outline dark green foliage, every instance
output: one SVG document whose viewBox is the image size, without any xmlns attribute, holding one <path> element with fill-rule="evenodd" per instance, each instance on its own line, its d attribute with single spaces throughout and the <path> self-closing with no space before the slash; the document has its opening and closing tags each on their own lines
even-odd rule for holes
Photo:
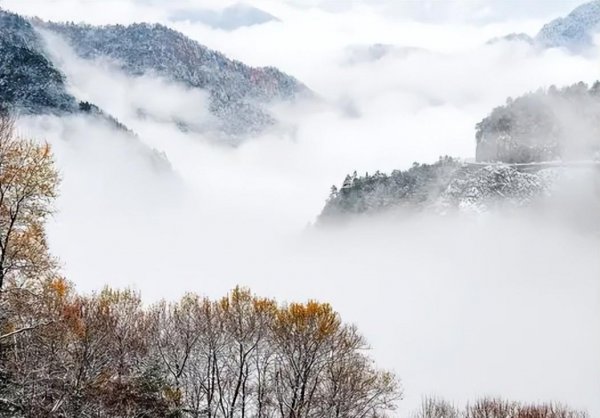
<svg viewBox="0 0 600 418">
<path fill-rule="evenodd" d="M 79 110 L 85 113 L 91 113 L 93 108 L 95 106 L 86 101 L 87 102 L 80 102 L 79 105 Z"/>
<path fill-rule="evenodd" d="M 419 206 L 438 196 L 445 189 L 452 178 L 452 174 L 463 165 L 457 160 L 447 156 L 440 158 L 435 164 L 422 164 L 414 163 L 410 169 L 404 171 L 396 170 L 390 175 L 377 172 L 373 175 L 357 176 L 356 171 L 352 176 L 348 175 L 339 190 L 334 186 L 326 205 L 321 215 L 321 219 L 346 214 L 355 214 L 386 209 L 401 206 Z"/>
</svg>

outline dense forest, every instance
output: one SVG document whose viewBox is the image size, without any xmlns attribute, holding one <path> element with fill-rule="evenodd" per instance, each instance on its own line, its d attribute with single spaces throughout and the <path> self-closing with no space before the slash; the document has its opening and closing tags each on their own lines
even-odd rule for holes
<svg viewBox="0 0 600 418">
<path fill-rule="evenodd" d="M 331 219 L 343 214 L 356 214 L 388 209 L 394 207 L 419 207 L 431 202 L 433 198 L 438 197 L 447 186 L 452 176 L 462 165 L 460 161 L 449 157 L 442 157 L 434 164 L 424 164 L 414 163 L 412 167 L 407 170 L 395 170 L 389 175 L 379 172 L 372 174 L 367 173 L 363 176 L 358 176 L 356 172 L 351 175 L 347 175 L 339 189 L 333 186 L 328 200 L 320 216 L 321 220 Z"/>
<path fill-rule="evenodd" d="M 190 293 L 176 302 L 163 301 L 147 306 L 137 292 L 106 288 L 95 294 L 79 294 L 71 282 L 61 276 L 58 264 L 49 252 L 45 229 L 60 182 L 49 145 L 16 136 L 11 116 L 4 112 L 0 113 L 0 417 L 125 418 L 143 417 L 376 418 L 391 416 L 403 396 L 399 380 L 392 372 L 378 369 L 368 353 L 368 345 L 355 326 L 345 323 L 329 304 L 312 301 L 304 303 L 283 303 L 254 295 L 248 289 L 236 288 L 221 299 L 213 300 Z M 554 405 L 528 406 L 488 398 L 459 411 L 443 401 L 426 400 L 414 418 L 585 418 L 585 414 Z M 438 162 L 438 169 L 452 168 L 454 162 L 447 160 Z"/>
<path fill-rule="evenodd" d="M 349 215 L 370 214 L 391 210 L 414 211 L 430 211 L 434 213 L 443 214 L 452 211 L 468 211 L 481 212 L 493 209 L 514 209 L 532 205 L 551 197 L 553 184 L 564 174 L 564 168 L 542 165 L 534 167 L 528 171 L 517 167 L 500 164 L 471 164 L 446 156 L 431 164 L 414 163 L 408 170 L 394 170 L 390 175 L 378 172 L 358 177 L 356 172 L 346 177 L 340 188 L 333 186 L 329 197 L 318 219 L 321 224 L 343 219 Z"/>
</svg>

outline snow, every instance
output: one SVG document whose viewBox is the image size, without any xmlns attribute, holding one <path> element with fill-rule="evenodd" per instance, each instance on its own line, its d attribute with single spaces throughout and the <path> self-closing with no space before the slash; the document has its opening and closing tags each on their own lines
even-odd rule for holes
<svg viewBox="0 0 600 418">
<path fill-rule="evenodd" d="M 309 93 L 308 89 L 294 78 L 270 67 L 254 68 L 237 61 L 229 59 L 219 52 L 210 49 L 163 25 L 142 23 L 128 26 L 116 25 L 97 27 L 80 24 L 38 23 L 40 28 L 50 30 L 66 38 L 78 55 L 87 59 L 111 59 L 123 70 L 133 76 L 151 74 L 182 83 L 190 87 L 205 89 L 210 93 L 210 109 L 221 121 L 220 130 L 232 135 L 240 135 L 256 133 L 275 123 L 275 119 L 266 108 L 267 104 L 280 100 L 292 100 L 297 97 Z"/>
</svg>

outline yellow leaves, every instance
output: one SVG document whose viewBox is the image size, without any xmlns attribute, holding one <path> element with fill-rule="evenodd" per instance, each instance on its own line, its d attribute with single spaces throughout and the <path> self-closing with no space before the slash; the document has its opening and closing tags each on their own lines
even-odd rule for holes
<svg viewBox="0 0 600 418">
<path fill-rule="evenodd" d="M 0 268 L 0 289 L 3 285 L 2 280 L 14 276 L 23 276 L 23 280 L 46 276 L 54 267 L 54 262 L 48 253 L 44 225 L 45 220 L 52 210 L 51 205 L 56 195 L 59 177 L 54 165 L 51 147 L 48 143 L 39 143 L 33 140 L 18 137 L 14 131 L 14 124 L 11 118 L 5 114 L 0 114 L 0 250 L 2 254 Z"/>
<path fill-rule="evenodd" d="M 63 278 L 58 278 L 51 281 L 50 286 L 51 290 L 53 290 L 58 298 L 62 300 L 66 296 L 70 289 L 70 287 L 66 280 Z"/>
<path fill-rule="evenodd" d="M 325 303 L 319 303 L 312 300 L 305 304 L 293 303 L 278 311 L 277 317 L 280 327 L 299 333 L 312 332 L 316 338 L 321 339 L 334 334 L 339 328 L 341 323 L 339 318 L 330 305 Z"/>
<path fill-rule="evenodd" d="M 231 304 L 230 301 L 231 300 L 227 297 L 221 299 L 218 305 L 222 310 L 224 312 L 229 312 Z"/>
<path fill-rule="evenodd" d="M 277 305 L 275 301 L 271 299 L 254 297 L 252 301 L 254 311 L 260 314 L 272 314 L 276 313 L 277 309 Z"/>
</svg>

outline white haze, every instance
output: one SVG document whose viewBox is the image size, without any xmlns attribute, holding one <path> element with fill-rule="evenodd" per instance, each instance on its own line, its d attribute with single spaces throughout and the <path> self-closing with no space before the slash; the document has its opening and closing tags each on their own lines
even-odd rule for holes
<svg viewBox="0 0 600 418">
<path fill-rule="evenodd" d="M 63 179 L 57 214 L 50 228 L 51 246 L 64 263 L 64 271 L 84 292 L 107 285 L 136 287 L 149 302 L 161 298 L 175 299 L 187 290 L 218 297 L 237 284 L 250 286 L 255 292 L 285 300 L 317 299 L 331 302 L 347 321 L 355 322 L 373 345 L 377 364 L 394 369 L 403 381 L 406 398 L 400 405 L 400 416 L 407 416 L 425 394 L 436 394 L 458 402 L 489 394 L 529 401 L 559 401 L 600 414 L 600 237 L 534 216 L 433 217 L 423 216 L 366 219 L 341 228 L 318 230 L 306 227 L 320 211 L 333 183 L 339 184 L 347 173 L 406 168 L 414 161 L 430 162 L 445 154 L 468 158 L 474 155 L 474 124 L 506 99 L 540 87 L 595 80 L 598 70 L 597 57 L 582 58 L 554 50 L 536 54 L 524 45 L 480 46 L 491 37 L 522 29 L 534 34 L 547 16 L 569 11 L 553 2 L 537 2 L 541 13 L 513 15 L 498 1 L 463 2 L 462 14 L 445 22 L 394 6 L 400 2 L 356 2 L 342 9 L 337 2 L 313 2 L 314 8 L 292 2 L 256 3 L 283 20 L 227 33 L 184 22 L 174 26 L 201 42 L 254 65 L 276 65 L 305 82 L 324 100 L 319 104 L 278 105 L 274 110 L 289 129 L 266 134 L 235 148 L 219 145 L 205 135 L 178 131 L 171 119 L 207 121 L 206 94 L 148 76 L 132 80 L 109 64 L 80 61 L 59 39 L 47 38 L 77 97 L 99 105 L 137 133 L 143 146 L 107 125 L 82 118 L 34 118 L 21 121 L 21 132 L 49 140 L 54 146 Z M 121 2 L 45 1 L 7 2 L 14 10 L 47 18 L 103 23 L 153 20 L 167 22 L 168 7 L 208 7 L 209 2 Z M 347 64 L 348 47 L 377 42 L 425 49 L 404 55 L 391 55 L 373 63 Z M 175 172 L 158 171 L 150 161 L 149 148 L 165 153 Z M 142 119 L 136 110 L 142 106 L 148 116 Z"/>
</svg>

